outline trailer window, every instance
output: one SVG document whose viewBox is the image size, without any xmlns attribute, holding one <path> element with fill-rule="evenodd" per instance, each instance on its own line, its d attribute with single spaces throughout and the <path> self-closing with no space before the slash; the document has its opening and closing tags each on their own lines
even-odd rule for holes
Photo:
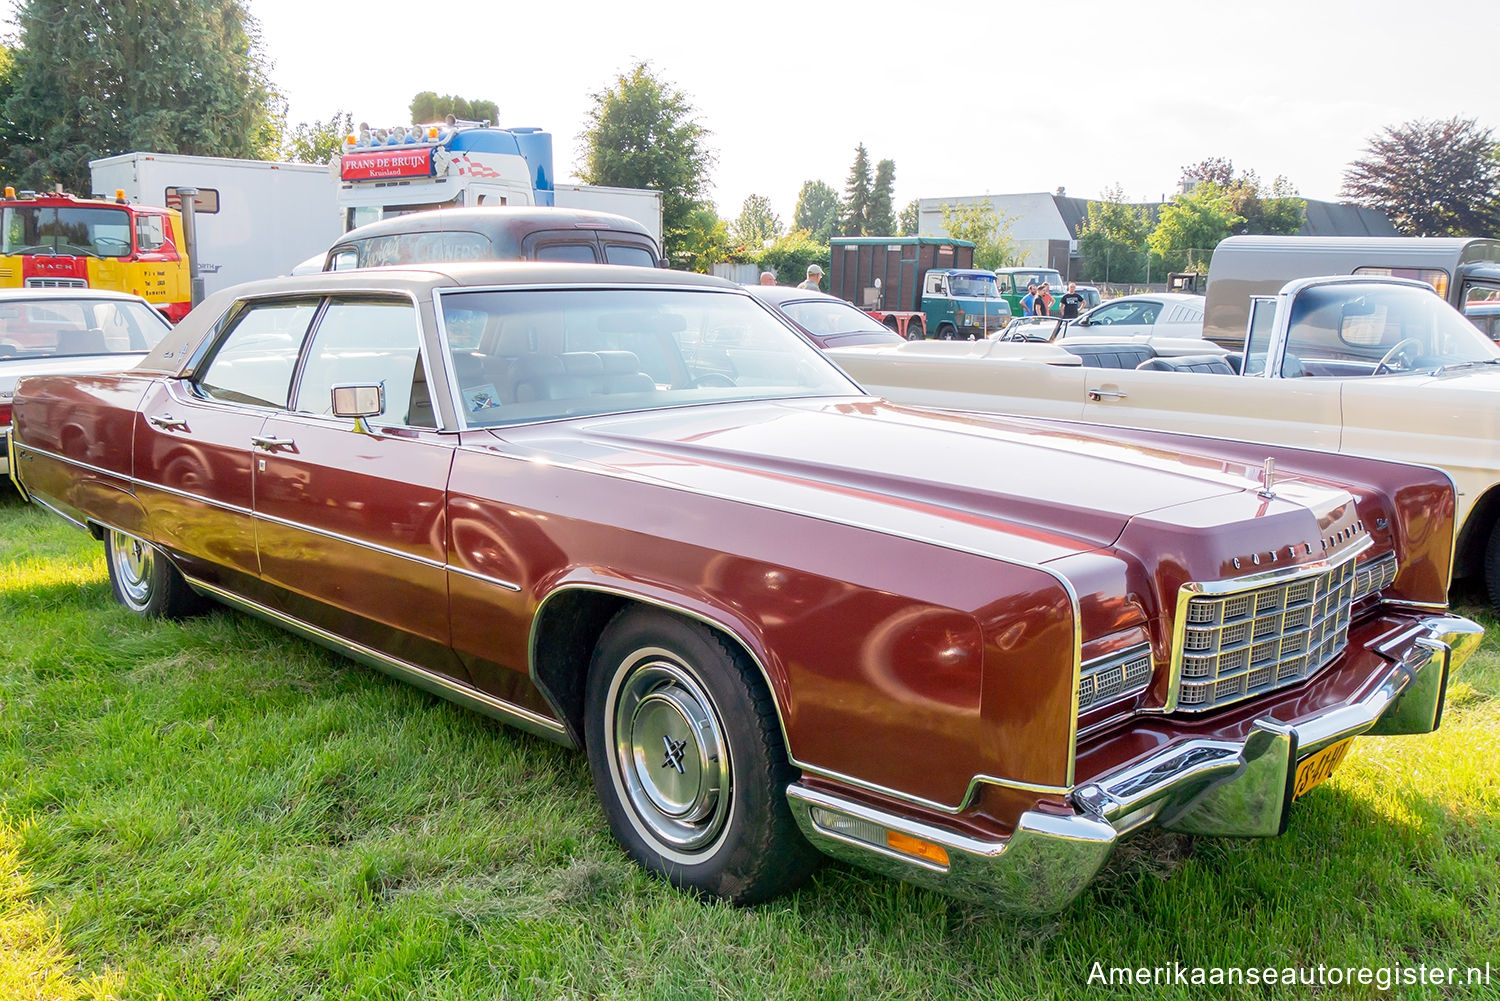
<svg viewBox="0 0 1500 1001">
<path fill-rule="evenodd" d="M 1420 268 L 1377 267 L 1357 267 L 1353 273 L 1357 275 L 1367 275 L 1413 279 L 1424 282 L 1432 286 L 1439 295 L 1446 298 L 1449 280 L 1447 272 L 1441 269 Z"/>
</svg>

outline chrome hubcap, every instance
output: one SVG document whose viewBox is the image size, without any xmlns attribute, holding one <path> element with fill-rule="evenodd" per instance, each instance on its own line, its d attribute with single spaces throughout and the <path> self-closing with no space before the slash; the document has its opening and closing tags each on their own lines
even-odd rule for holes
<svg viewBox="0 0 1500 1001">
<path fill-rule="evenodd" d="M 610 718 L 613 726 L 615 775 L 641 831 L 668 848 L 684 853 L 702 852 L 724 832 L 731 800 L 731 773 L 727 747 L 713 703 L 690 670 L 665 650 L 638 650 L 622 668 L 611 688 Z"/>
<path fill-rule="evenodd" d="M 127 604 L 134 608 L 142 608 L 149 602 L 151 595 L 151 581 L 154 557 L 153 549 L 142 541 L 119 531 L 111 531 L 111 542 L 114 567 L 122 594 Z"/>
</svg>

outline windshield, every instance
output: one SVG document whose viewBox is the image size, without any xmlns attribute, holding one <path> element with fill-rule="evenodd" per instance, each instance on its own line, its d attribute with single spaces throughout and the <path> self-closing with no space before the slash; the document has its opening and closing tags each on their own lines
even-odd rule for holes
<svg viewBox="0 0 1500 1001">
<path fill-rule="evenodd" d="M 1022 291 L 1029 285 L 1049 282 L 1053 292 L 1065 287 L 1060 273 L 1055 270 L 1042 269 L 1013 272 L 1014 287 Z"/>
<path fill-rule="evenodd" d="M 145 352 L 154 347 L 170 329 L 170 325 L 153 308 L 137 302 L 81 299 L 47 299 L 28 301 L 0 301 L 0 361 L 29 358 Z"/>
<path fill-rule="evenodd" d="M 808 342 L 745 295 L 693 290 L 637 289 L 462 291 L 440 293 L 440 308 L 461 403 L 470 427 L 485 427 L 592 414 L 632 412 L 686 404 L 836 395 L 861 396 L 859 389 Z"/>
<path fill-rule="evenodd" d="M 889 334 L 889 329 L 862 311 L 843 301 L 829 300 L 788 301 L 781 306 L 782 311 L 795 322 L 813 334 L 823 336 L 847 333 L 866 332 Z"/>
<path fill-rule="evenodd" d="M 128 210 L 108 208 L 59 208 L 36 206 L 9 206 L 0 211 L 0 256 L 28 253 L 102 257 L 125 257 L 131 253 L 131 218 Z"/>
<path fill-rule="evenodd" d="M 994 298 L 999 296 L 997 283 L 993 275 L 987 274 L 954 274 L 949 278 L 950 295 L 957 297 Z"/>
<path fill-rule="evenodd" d="M 1349 376 L 1432 370 L 1443 367 L 1500 361 L 1500 350 L 1459 313 L 1429 289 L 1406 286 L 1359 284 L 1316 285 L 1300 292 L 1293 301 L 1281 374 L 1285 377 L 1306 376 Z"/>
</svg>

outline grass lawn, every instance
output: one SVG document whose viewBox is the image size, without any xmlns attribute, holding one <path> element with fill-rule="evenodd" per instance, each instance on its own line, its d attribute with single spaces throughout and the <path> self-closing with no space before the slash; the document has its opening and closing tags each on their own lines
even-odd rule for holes
<svg viewBox="0 0 1500 1001">
<path fill-rule="evenodd" d="M 1020 920 L 845 866 L 829 863 L 802 892 L 751 910 L 694 900 L 639 872 L 611 842 L 582 757 L 438 700 L 254 620 L 224 610 L 185 624 L 141 622 L 111 601 L 100 544 L 0 491 L 0 998 L 662 998 L 904 998 L 1500 997 L 1500 643 L 1490 637 L 1451 690 L 1443 730 L 1431 737 L 1363 738 L 1333 778 L 1297 805 L 1286 837 L 1248 842 L 1146 834 L 1118 852 L 1099 881 L 1068 911 L 1050 920 Z M 1490 986 L 1336 987 L 1110 987 L 1089 981 L 1095 962 L 1108 966 L 1492 967 Z"/>
</svg>

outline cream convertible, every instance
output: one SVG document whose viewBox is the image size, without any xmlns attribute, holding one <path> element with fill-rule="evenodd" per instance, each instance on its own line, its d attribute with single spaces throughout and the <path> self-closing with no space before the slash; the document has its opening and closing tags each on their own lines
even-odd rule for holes
<svg viewBox="0 0 1500 1001">
<path fill-rule="evenodd" d="M 1459 491 L 1459 535 L 1454 577 L 1483 577 L 1492 604 L 1500 602 L 1500 349 L 1421 282 L 1344 276 L 1290 281 L 1277 296 L 1254 297 L 1244 357 L 1215 355 L 1216 348 L 1206 343 L 1202 357 L 1151 358 L 1142 368 L 1116 369 L 988 357 L 911 352 L 907 346 L 839 348 L 827 353 L 868 390 L 896 401 L 1158 429 L 1372 456 L 1439 466 L 1453 478 Z"/>
</svg>

